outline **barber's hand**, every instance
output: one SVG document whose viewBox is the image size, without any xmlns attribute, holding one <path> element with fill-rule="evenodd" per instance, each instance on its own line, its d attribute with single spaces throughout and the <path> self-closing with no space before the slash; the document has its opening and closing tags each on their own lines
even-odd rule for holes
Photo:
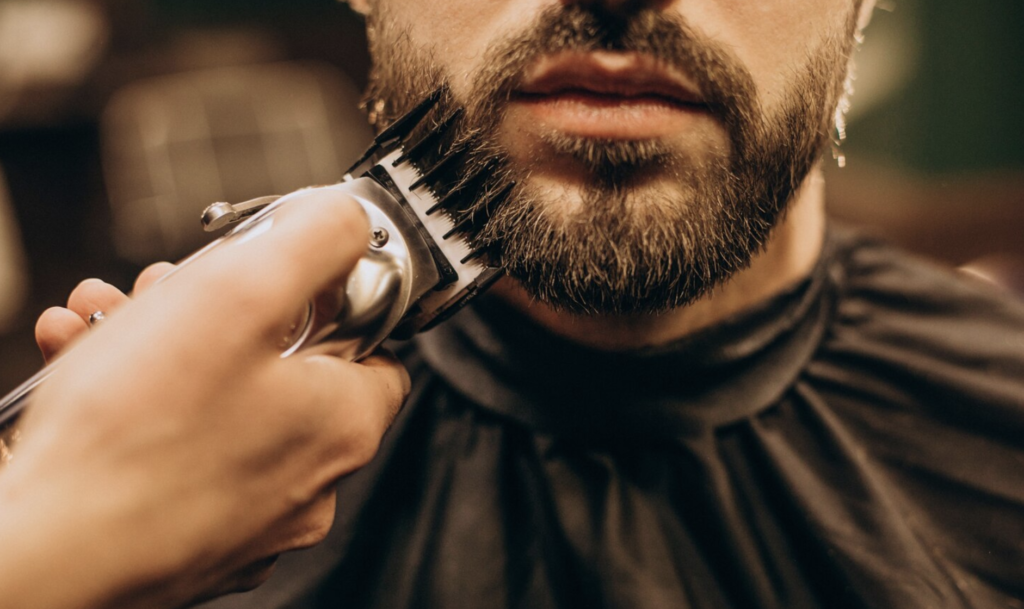
<svg viewBox="0 0 1024 609">
<path fill-rule="evenodd" d="M 324 354 L 281 357 L 277 344 L 308 298 L 343 280 L 367 247 L 368 226 L 357 205 L 336 194 L 319 193 L 282 210 L 273 230 L 252 240 L 218 248 L 129 301 L 115 290 L 99 301 L 71 299 L 69 309 L 55 311 L 64 321 L 41 324 L 40 343 L 49 356 L 88 326 L 85 319 L 94 309 L 112 314 L 63 356 L 58 372 L 37 391 L 22 423 L 22 440 L 0 482 L 1 522 L 4 551 L 15 567 L 0 571 L 0 586 L 7 598 L 33 599 L 26 607 L 178 606 L 200 598 L 261 583 L 276 554 L 318 543 L 325 535 L 333 518 L 333 486 L 338 478 L 369 462 L 408 391 L 408 375 L 392 358 L 378 355 L 356 365 Z"/>
</svg>

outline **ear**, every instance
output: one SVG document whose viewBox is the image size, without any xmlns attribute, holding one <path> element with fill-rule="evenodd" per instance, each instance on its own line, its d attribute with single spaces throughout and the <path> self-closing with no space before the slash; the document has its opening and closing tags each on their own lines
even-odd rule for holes
<svg viewBox="0 0 1024 609">
<path fill-rule="evenodd" d="M 354 11 L 363 15 L 367 15 L 370 11 L 369 0 L 341 0 L 348 4 Z"/>
<path fill-rule="evenodd" d="M 876 3 L 876 0 L 864 0 L 860 8 L 860 13 L 858 19 L 858 32 L 863 31 L 869 24 L 873 15 Z"/>
</svg>

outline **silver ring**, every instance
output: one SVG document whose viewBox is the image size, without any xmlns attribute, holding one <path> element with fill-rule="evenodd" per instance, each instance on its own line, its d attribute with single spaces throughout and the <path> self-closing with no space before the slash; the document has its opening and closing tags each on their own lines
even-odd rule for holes
<svg viewBox="0 0 1024 609">
<path fill-rule="evenodd" d="M 89 316 L 88 320 L 89 326 L 94 326 L 105 320 L 106 317 L 104 311 L 96 311 Z"/>
</svg>

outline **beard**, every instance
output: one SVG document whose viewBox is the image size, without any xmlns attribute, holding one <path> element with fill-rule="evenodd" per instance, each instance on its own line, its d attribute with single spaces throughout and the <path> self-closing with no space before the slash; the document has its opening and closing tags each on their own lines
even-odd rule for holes
<svg viewBox="0 0 1024 609">
<path fill-rule="evenodd" d="M 852 52 L 855 12 L 846 31 L 825 39 L 792 84 L 778 110 L 766 117 L 751 75 L 730 52 L 696 32 L 683 21 L 649 9 L 624 17 L 590 7 L 572 5 L 547 9 L 522 33 L 491 45 L 465 99 L 444 96 L 437 117 L 450 116 L 456 106 L 462 108 L 454 139 L 444 145 L 466 149 L 454 166 L 452 187 L 478 193 L 464 198 L 451 213 L 467 227 L 466 236 L 475 248 L 482 249 L 532 296 L 558 310 L 587 315 L 630 315 L 660 313 L 693 303 L 743 269 L 763 250 L 798 190 L 828 144 Z M 567 51 L 588 52 L 603 50 L 646 54 L 690 76 L 699 86 L 706 109 L 727 130 L 730 152 L 699 159 L 662 140 L 606 140 L 556 133 L 542 135 L 541 144 L 559 159 L 569 159 L 585 176 L 569 196 L 541 188 L 531 177 L 539 162 L 514 158 L 500 138 L 509 101 L 528 68 L 541 57 Z M 427 49 L 413 48 L 411 38 L 383 8 L 369 22 L 373 67 L 367 99 L 371 120 L 380 129 L 450 79 Z M 477 175 L 486 167 L 487 179 L 467 189 L 458 176 Z M 481 204 L 493 192 L 511 192 L 494 206 Z"/>
</svg>

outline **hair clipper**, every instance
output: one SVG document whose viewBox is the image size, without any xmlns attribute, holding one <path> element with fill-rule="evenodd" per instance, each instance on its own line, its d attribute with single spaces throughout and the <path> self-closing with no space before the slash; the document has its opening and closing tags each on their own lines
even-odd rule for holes
<svg viewBox="0 0 1024 609">
<path fill-rule="evenodd" d="M 372 226 L 368 251 L 357 263 L 345 284 L 312 300 L 281 343 L 282 357 L 322 343 L 330 343 L 331 352 L 354 361 L 365 357 L 389 338 L 406 339 L 447 319 L 497 280 L 503 273 L 488 264 L 485 250 L 473 248 L 466 232 L 473 218 L 460 218 L 455 206 L 469 197 L 487 199 L 473 202 L 477 208 L 488 209 L 509 195 L 515 184 L 509 183 L 499 188 L 489 174 L 497 170 L 493 165 L 477 168 L 475 176 L 452 175 L 453 160 L 466 153 L 466 143 L 453 134 L 461 109 L 439 117 L 436 108 L 449 92 L 442 87 L 377 136 L 365 155 L 353 166 L 341 183 L 320 188 L 341 192 L 355 199 L 364 209 Z M 179 268 L 219 245 L 267 230 L 273 225 L 275 212 L 298 198 L 306 189 L 283 197 L 265 197 L 239 204 L 215 203 L 206 209 L 201 220 L 206 230 L 213 231 L 234 225 L 229 232 L 183 261 Z M 24 408 L 32 391 L 50 375 L 57 363 L 49 365 L 0 401 L 0 429 L 13 422 Z"/>
</svg>

